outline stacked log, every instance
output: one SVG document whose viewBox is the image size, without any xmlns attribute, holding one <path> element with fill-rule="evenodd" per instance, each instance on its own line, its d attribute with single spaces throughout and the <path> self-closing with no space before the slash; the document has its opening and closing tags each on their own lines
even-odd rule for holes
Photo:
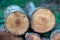
<svg viewBox="0 0 60 40">
<path fill-rule="evenodd" d="M 27 40 L 41 40 L 40 36 L 38 34 L 34 33 L 26 33 L 25 37 L 26 39 Z"/>
<path fill-rule="evenodd" d="M 24 40 L 21 38 L 19 38 L 11 34 L 11 33 L 0 31 L 0 40 Z"/>
<path fill-rule="evenodd" d="M 23 34 L 28 30 L 29 26 L 29 22 L 27 17 L 25 16 L 27 15 L 25 15 L 20 12 L 15 12 L 11 13 L 6 19 L 5 24 L 6 29 L 10 32 L 15 35 L 22 35 Z"/>
<path fill-rule="evenodd" d="M 23 8 L 18 7 L 20 6 L 14 5 L 10 5 L 12 6 L 8 6 L 5 11 L 4 13 L 5 19 L 4 17 L 5 21 L 5 27 L 7 30 L 9 32 L 15 35 L 22 35 L 28 30 L 29 26 L 29 21 L 27 17 L 22 9 Z"/>
<path fill-rule="evenodd" d="M 55 25 L 55 17 L 52 12 L 48 9 L 44 8 L 39 8 L 33 12 L 31 19 L 31 28 L 35 31 L 39 33 L 45 33 L 53 29 Z"/>
<path fill-rule="evenodd" d="M 54 30 L 56 31 L 52 32 L 51 37 L 50 35 L 50 40 L 60 40 L 60 30 Z"/>
</svg>

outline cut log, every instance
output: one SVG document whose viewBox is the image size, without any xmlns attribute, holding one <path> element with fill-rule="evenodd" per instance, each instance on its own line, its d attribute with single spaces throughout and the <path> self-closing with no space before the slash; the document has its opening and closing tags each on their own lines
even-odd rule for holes
<svg viewBox="0 0 60 40">
<path fill-rule="evenodd" d="M 60 30 L 55 30 L 57 31 L 52 32 L 51 37 L 50 35 L 50 40 L 60 40 Z"/>
<path fill-rule="evenodd" d="M 15 35 L 22 35 L 23 34 L 28 30 L 29 26 L 29 21 L 26 15 L 21 12 L 14 12 L 9 15 L 7 17 L 5 21 L 5 26 L 8 31 Z"/>
<path fill-rule="evenodd" d="M 32 16 L 31 19 L 31 25 L 32 27 L 31 28 L 35 31 L 41 33 L 45 33 L 53 29 L 55 24 L 55 17 L 52 12 L 48 9 L 42 8 L 40 8 L 34 11 Z"/>
<path fill-rule="evenodd" d="M 41 40 L 40 36 L 38 34 L 34 33 L 26 33 L 25 37 L 26 39 L 27 40 Z"/>
<path fill-rule="evenodd" d="M 22 40 L 22 39 L 12 35 L 11 33 L 5 32 L 0 31 L 0 40 Z"/>
</svg>

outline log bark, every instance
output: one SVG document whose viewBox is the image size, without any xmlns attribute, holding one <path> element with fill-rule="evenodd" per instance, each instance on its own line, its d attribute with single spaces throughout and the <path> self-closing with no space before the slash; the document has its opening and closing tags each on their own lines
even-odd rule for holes
<svg viewBox="0 0 60 40">
<path fill-rule="evenodd" d="M 27 40 L 41 40 L 40 36 L 38 34 L 34 33 L 26 33 L 25 37 L 26 39 Z"/>
<path fill-rule="evenodd" d="M 52 33 L 50 37 L 50 40 L 60 40 L 60 30 L 58 30 L 60 29 L 56 30 L 53 32 Z"/>
<path fill-rule="evenodd" d="M 22 39 L 12 35 L 11 33 L 0 31 L 0 40 L 22 40 Z"/>
</svg>

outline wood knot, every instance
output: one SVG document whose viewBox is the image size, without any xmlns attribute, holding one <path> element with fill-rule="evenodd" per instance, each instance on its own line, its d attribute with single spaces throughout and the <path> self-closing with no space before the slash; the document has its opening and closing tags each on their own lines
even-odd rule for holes
<svg viewBox="0 0 60 40">
<path fill-rule="evenodd" d="M 20 25 L 20 19 L 16 19 L 16 22 L 15 23 L 17 26 Z"/>
</svg>

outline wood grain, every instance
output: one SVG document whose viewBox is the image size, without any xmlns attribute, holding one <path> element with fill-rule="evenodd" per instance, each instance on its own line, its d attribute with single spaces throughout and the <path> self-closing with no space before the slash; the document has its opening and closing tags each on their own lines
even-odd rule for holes
<svg viewBox="0 0 60 40">
<path fill-rule="evenodd" d="M 43 8 L 39 8 L 41 9 L 37 9 L 33 14 L 31 18 L 31 25 L 32 27 L 31 28 L 35 31 L 41 33 L 45 33 L 53 29 L 51 28 L 54 28 L 55 22 L 55 17 L 51 11 L 47 9 Z"/>
<path fill-rule="evenodd" d="M 5 22 L 5 26 L 9 32 L 10 32 L 15 35 L 22 35 L 23 34 L 28 30 L 29 26 L 29 21 L 26 15 L 20 12 L 14 12 L 12 13 L 7 17 Z"/>
</svg>

